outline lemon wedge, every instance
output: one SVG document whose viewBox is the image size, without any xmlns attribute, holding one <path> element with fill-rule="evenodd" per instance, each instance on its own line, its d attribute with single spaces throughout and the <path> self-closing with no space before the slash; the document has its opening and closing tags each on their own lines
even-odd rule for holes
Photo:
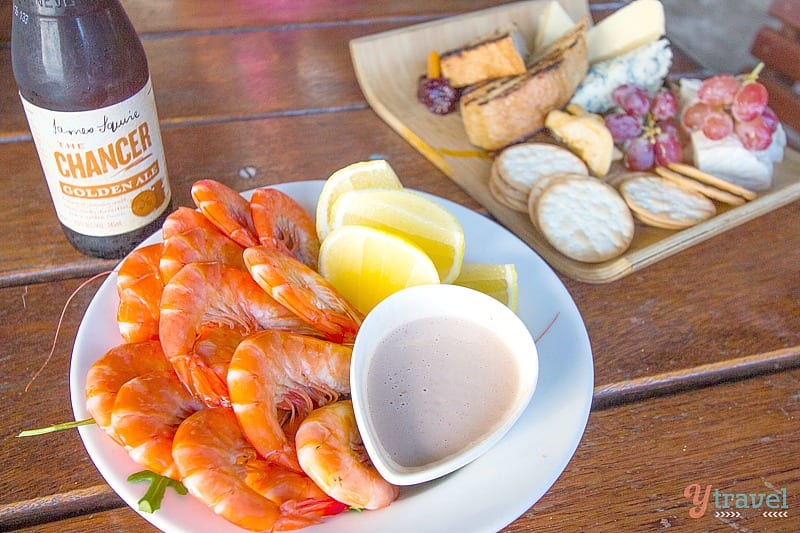
<svg viewBox="0 0 800 533">
<path fill-rule="evenodd" d="M 371 227 L 396 234 L 418 246 L 428 255 L 435 265 L 442 283 L 450 283 L 458 276 L 463 260 L 465 241 L 463 229 L 457 218 L 447 209 L 435 201 L 417 192 L 404 189 L 398 190 L 367 189 L 343 193 L 335 202 L 330 213 L 330 224 L 333 229 L 349 225 L 359 225 Z"/>
<path fill-rule="evenodd" d="M 322 243 L 319 256 L 319 271 L 352 305 L 365 314 L 386 297 L 406 287 L 439 282 L 438 272 L 428 255 L 417 246 L 398 235 L 378 229 L 357 225 L 347 225 L 332 230 Z"/>
<path fill-rule="evenodd" d="M 518 300 L 518 279 L 515 264 L 498 264 L 463 263 L 459 276 L 452 283 L 477 290 L 495 298 L 509 307 L 512 311 L 516 311 Z"/>
<path fill-rule="evenodd" d="M 317 203 L 316 214 L 316 228 L 318 236 L 321 242 L 331 231 L 330 222 L 330 212 L 333 205 L 340 195 L 349 191 L 372 188 L 389 189 L 402 189 L 402 185 L 396 174 L 387 161 L 383 160 L 370 160 L 351 164 L 336 171 L 325 181 Z"/>
</svg>

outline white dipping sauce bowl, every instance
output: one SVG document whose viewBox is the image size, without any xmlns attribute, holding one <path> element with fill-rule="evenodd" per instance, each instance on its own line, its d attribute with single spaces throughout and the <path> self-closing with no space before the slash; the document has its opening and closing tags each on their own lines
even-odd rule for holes
<svg viewBox="0 0 800 533">
<path fill-rule="evenodd" d="M 388 297 L 371 310 L 361 325 L 354 344 L 350 369 L 351 393 L 357 424 L 367 452 L 378 472 L 389 482 L 396 485 L 412 485 L 428 481 L 451 473 L 481 456 L 499 441 L 509 430 L 527 407 L 534 392 L 538 376 L 538 354 L 533 338 L 522 320 L 506 306 L 492 297 L 472 289 L 448 284 L 434 284 L 407 288 Z M 460 451 L 431 463 L 420 466 L 406 467 L 393 461 L 379 440 L 369 415 L 370 408 L 367 393 L 368 375 L 371 359 L 381 341 L 390 333 L 410 322 L 423 318 L 454 317 L 489 328 L 505 341 L 517 363 L 519 374 L 519 389 L 513 397 L 512 406 L 505 411 L 504 418 L 479 439 Z"/>
</svg>

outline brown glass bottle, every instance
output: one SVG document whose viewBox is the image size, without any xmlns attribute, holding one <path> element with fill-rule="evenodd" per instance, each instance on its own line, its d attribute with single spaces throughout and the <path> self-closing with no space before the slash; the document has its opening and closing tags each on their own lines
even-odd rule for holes
<svg viewBox="0 0 800 533">
<path fill-rule="evenodd" d="M 171 195 L 146 56 L 137 34 L 118 0 L 14 0 L 11 45 L 13 71 L 59 221 L 68 240 L 83 254 L 104 258 L 121 258 L 159 227 L 171 209 Z"/>
</svg>

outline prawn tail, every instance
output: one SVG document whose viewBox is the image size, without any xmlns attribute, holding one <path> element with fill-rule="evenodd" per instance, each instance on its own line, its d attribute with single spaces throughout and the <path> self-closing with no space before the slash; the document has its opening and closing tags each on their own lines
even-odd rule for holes
<svg viewBox="0 0 800 533">
<path fill-rule="evenodd" d="M 190 393 L 209 407 L 232 407 L 226 381 L 216 373 L 194 354 L 175 355 L 170 360 L 177 374 Z"/>
<path fill-rule="evenodd" d="M 338 514 L 348 509 L 348 506 L 330 497 L 323 498 L 309 498 L 301 500 L 290 500 L 283 503 L 280 507 L 281 516 L 276 522 L 272 531 L 285 531 L 303 528 L 312 525 L 320 523 L 322 518 Z"/>
</svg>

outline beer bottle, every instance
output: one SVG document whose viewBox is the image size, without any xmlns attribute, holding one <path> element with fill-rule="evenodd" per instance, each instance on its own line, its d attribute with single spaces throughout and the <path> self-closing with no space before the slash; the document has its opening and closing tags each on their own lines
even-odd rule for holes
<svg viewBox="0 0 800 533">
<path fill-rule="evenodd" d="M 76 249 L 89 256 L 104 258 L 121 258 L 145 238 L 158 229 L 171 209 L 171 194 L 152 87 L 145 52 L 137 34 L 119 0 L 13 0 L 11 52 L 13 73 L 58 219 L 67 238 Z"/>
</svg>

